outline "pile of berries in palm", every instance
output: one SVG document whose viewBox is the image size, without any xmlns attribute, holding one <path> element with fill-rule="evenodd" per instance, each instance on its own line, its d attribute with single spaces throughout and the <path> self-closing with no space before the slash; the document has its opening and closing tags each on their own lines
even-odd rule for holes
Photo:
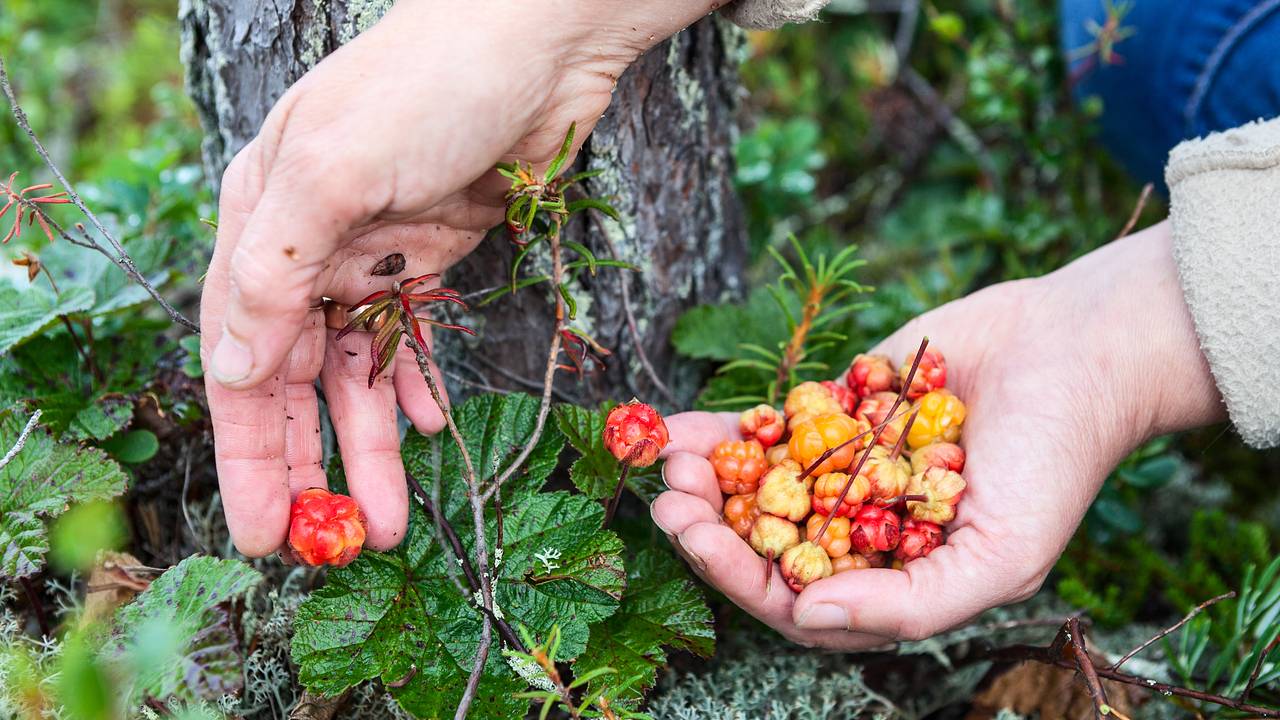
<svg viewBox="0 0 1280 720">
<path fill-rule="evenodd" d="M 844 571 L 901 566 L 928 554 L 944 542 L 946 524 L 952 521 L 966 484 L 962 476 L 966 453 L 958 444 L 966 412 L 963 402 L 946 388 L 946 360 L 926 344 L 896 372 L 885 356 L 858 355 L 841 382 L 803 382 L 789 392 L 782 411 L 764 404 L 743 412 L 740 419 L 741 440 L 722 441 L 709 457 L 725 498 L 724 520 L 768 562 L 779 559 L 783 576 L 795 592 L 816 580 Z"/>
</svg>

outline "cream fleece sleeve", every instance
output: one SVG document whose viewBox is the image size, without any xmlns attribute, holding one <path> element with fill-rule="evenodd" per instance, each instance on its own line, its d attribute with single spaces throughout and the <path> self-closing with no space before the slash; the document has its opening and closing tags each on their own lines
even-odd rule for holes
<svg viewBox="0 0 1280 720">
<path fill-rule="evenodd" d="M 813 19 L 822 8 L 827 4 L 828 0 L 737 0 L 721 8 L 721 13 L 732 22 L 746 29 L 773 29 L 788 23 L 802 23 Z"/>
<path fill-rule="evenodd" d="M 1280 118 L 1249 124 L 1200 139 L 1183 142 L 1171 152 L 1165 175 L 1170 191 L 1174 252 L 1185 294 L 1202 347 L 1233 422 L 1245 441 L 1256 447 L 1280 446 L 1280 290 Z"/>
</svg>

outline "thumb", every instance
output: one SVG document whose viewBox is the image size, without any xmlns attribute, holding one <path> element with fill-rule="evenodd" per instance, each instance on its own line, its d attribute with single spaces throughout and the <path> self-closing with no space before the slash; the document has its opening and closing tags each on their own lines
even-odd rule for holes
<svg viewBox="0 0 1280 720">
<path fill-rule="evenodd" d="M 220 336 L 210 358 L 210 374 L 221 384 L 234 390 L 255 387 L 278 371 L 300 334 L 309 308 L 319 300 L 318 281 L 349 222 L 350 214 L 341 199 L 328 198 L 334 192 L 319 179 L 336 176 L 321 172 L 301 174 L 286 168 L 300 166 L 296 161 L 287 163 L 285 170 L 270 170 L 262 193 L 245 222 L 226 227 L 226 237 L 219 237 L 219 245 L 229 250 L 226 297 Z"/>
</svg>

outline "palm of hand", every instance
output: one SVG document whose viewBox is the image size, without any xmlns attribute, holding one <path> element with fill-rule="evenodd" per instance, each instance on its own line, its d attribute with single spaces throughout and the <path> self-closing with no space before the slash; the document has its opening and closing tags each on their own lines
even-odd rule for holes
<svg viewBox="0 0 1280 720">
<path fill-rule="evenodd" d="M 1115 460 L 1104 430 L 1117 424 L 1085 413 L 1092 369 L 1066 344 L 1054 339 L 1069 318 L 1046 318 L 1032 289 L 1024 283 L 1006 283 L 942 307 L 913 321 L 874 350 L 898 360 L 913 353 L 923 335 L 947 355 L 949 387 L 969 406 L 962 443 L 967 453 L 967 490 L 945 545 L 902 570 L 880 569 L 846 572 L 815 582 L 798 595 L 788 589 L 775 565 L 767 594 L 761 558 L 720 520 L 721 496 L 707 456 L 718 441 L 737 437 L 737 418 L 734 414 L 685 413 L 668 419 L 671 436 L 664 476 L 671 490 L 654 502 L 652 515 L 696 572 L 736 603 L 789 638 L 800 643 L 849 650 L 864 649 L 900 639 L 919 639 L 961 624 L 987 608 L 1027 598 L 1039 588 Z M 1073 418 L 1097 420 L 1083 428 Z"/>
</svg>

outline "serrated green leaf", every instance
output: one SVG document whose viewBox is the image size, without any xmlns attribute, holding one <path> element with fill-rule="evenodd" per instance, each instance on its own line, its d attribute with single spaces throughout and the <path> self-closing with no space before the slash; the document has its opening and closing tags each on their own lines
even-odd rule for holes
<svg viewBox="0 0 1280 720">
<path fill-rule="evenodd" d="M 751 293 L 745 305 L 704 305 L 693 308 L 680 317 L 672 334 L 672 343 L 679 353 L 691 358 L 724 361 L 736 359 L 742 356 L 741 344 L 747 343 L 767 347 L 775 345 L 779 338 L 787 338 L 786 318 L 766 289 L 757 289 Z"/>
<path fill-rule="evenodd" d="M 0 472 L 0 578 L 24 577 L 38 570 L 48 549 L 45 521 L 61 514 L 72 500 L 83 502 L 109 499 L 123 493 L 127 486 L 127 477 L 118 465 L 99 450 L 58 442 L 43 428 L 37 427 L 30 435 L 24 447 Z M 23 408 L 16 406 L 0 411 L 0 455 L 14 446 L 29 417 Z"/>
<path fill-rule="evenodd" d="M 117 660 L 130 663 L 135 676 L 132 700 L 144 697 L 216 700 L 225 694 L 238 692 L 243 686 L 243 662 L 232 617 L 225 604 L 248 594 L 262 581 L 262 575 L 244 562 L 195 555 L 167 570 L 131 603 L 121 608 L 116 614 L 113 641 L 108 653 Z"/>
<path fill-rule="evenodd" d="M 94 294 L 88 287 L 74 286 L 65 288 L 58 297 L 38 286 L 18 288 L 6 281 L 0 284 L 0 354 L 5 354 L 18 345 L 45 331 L 57 323 L 59 316 L 86 311 L 94 305 Z"/>
<path fill-rule="evenodd" d="M 666 663 L 666 648 L 671 647 L 708 657 L 714 652 L 713 617 L 697 584 L 693 582 L 683 564 L 667 553 L 650 548 L 639 551 L 628 570 L 628 587 L 618 612 L 592 630 L 591 640 L 587 648 L 574 664 L 575 672 L 588 672 L 601 667 L 612 667 L 617 673 L 593 680 L 591 690 L 596 691 L 620 678 L 639 677 L 631 686 L 630 699 L 637 700 L 643 690 L 653 686 L 658 669 Z"/>
<path fill-rule="evenodd" d="M 568 441 L 582 456 L 570 467 L 570 479 L 578 489 L 589 497 L 597 499 L 611 497 L 620 471 L 617 461 L 603 445 L 602 436 L 607 414 L 615 403 L 605 403 L 597 410 L 566 404 L 557 405 L 554 409 L 557 425 Z"/>
</svg>

